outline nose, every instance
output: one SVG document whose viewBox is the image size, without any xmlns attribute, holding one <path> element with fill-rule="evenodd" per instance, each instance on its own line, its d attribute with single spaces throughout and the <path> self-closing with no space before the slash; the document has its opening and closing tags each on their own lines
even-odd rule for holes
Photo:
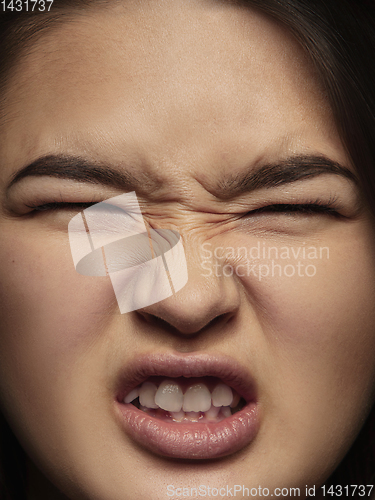
<svg viewBox="0 0 375 500">
<path fill-rule="evenodd" d="M 177 334 L 185 336 L 193 336 L 201 332 L 210 325 L 217 324 L 225 324 L 236 314 L 240 304 L 240 293 L 238 285 L 233 276 L 224 276 L 217 265 L 213 262 L 210 269 L 202 267 L 198 256 L 192 261 L 187 251 L 188 273 L 188 280 L 186 285 L 173 296 L 137 311 L 148 323 L 166 327 Z"/>
</svg>

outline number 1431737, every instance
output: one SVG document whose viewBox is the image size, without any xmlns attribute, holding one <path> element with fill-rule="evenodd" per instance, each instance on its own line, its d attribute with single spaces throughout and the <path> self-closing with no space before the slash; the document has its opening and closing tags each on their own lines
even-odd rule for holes
<svg viewBox="0 0 375 500">
<path fill-rule="evenodd" d="M 32 12 L 36 11 L 45 12 L 43 11 L 49 12 L 53 4 L 54 0 L 4 0 L 0 2 L 2 12 Z"/>
</svg>

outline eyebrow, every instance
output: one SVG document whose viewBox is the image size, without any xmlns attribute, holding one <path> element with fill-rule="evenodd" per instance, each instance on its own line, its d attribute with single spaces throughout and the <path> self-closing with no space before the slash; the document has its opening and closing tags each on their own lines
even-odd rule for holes
<svg viewBox="0 0 375 500">
<path fill-rule="evenodd" d="M 311 178 L 326 174 L 334 174 L 345 178 L 359 185 L 357 177 L 349 168 L 331 159 L 324 155 L 294 155 L 283 160 L 263 165 L 246 172 L 232 175 L 221 180 L 213 189 L 213 194 L 218 197 L 224 199 L 237 196 L 241 194 L 263 188 L 270 188 L 295 182 L 299 180 Z"/>
<path fill-rule="evenodd" d="M 241 194 L 263 188 L 270 188 L 325 174 L 333 174 L 341 176 L 352 181 L 358 186 L 358 180 L 355 174 L 346 167 L 324 155 L 295 155 L 285 159 L 263 165 L 257 168 L 249 169 L 239 174 L 227 175 L 208 190 L 218 198 L 225 199 L 232 198 Z M 152 179 L 150 175 L 139 169 L 135 175 L 125 170 L 120 171 L 113 168 L 109 165 L 95 163 L 80 157 L 65 155 L 45 155 L 15 173 L 10 182 L 7 189 L 26 177 L 33 176 L 47 176 L 115 187 L 123 191 L 146 190 L 152 191 L 160 187 L 162 183 L 160 179 Z"/>
<path fill-rule="evenodd" d="M 67 155 L 46 155 L 39 158 L 14 174 L 7 188 L 8 189 L 26 177 L 47 176 L 63 179 L 67 179 L 95 184 L 100 184 L 118 188 L 124 191 L 132 191 L 136 189 L 141 189 L 150 188 L 154 189 L 160 186 L 160 180 L 154 180 L 146 173 L 139 169 L 136 176 L 127 170 L 119 170 L 115 169 L 109 165 L 101 164 L 79 157 Z"/>
</svg>

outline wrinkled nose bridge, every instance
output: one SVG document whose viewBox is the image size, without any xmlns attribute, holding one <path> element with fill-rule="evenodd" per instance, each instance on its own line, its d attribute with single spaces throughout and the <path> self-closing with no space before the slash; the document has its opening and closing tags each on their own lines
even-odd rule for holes
<svg viewBox="0 0 375 500">
<path fill-rule="evenodd" d="M 152 305 L 173 295 L 186 285 L 188 278 L 186 258 L 181 236 L 177 231 L 166 229 L 157 230 L 146 228 L 135 191 L 111 198 L 88 208 L 73 217 L 68 226 L 69 239 L 74 265 L 77 272 L 86 276 L 109 276 L 111 280 L 121 313 L 129 312 Z"/>
</svg>

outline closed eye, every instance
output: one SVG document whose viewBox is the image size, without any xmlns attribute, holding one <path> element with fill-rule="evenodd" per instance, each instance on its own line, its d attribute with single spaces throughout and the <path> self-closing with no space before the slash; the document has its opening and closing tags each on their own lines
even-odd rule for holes
<svg viewBox="0 0 375 500">
<path fill-rule="evenodd" d="M 329 215 L 335 217 L 345 217 L 332 206 L 333 202 L 329 202 L 325 204 L 318 202 L 314 203 L 299 203 L 295 204 L 289 203 L 279 204 L 281 203 L 272 204 L 252 210 L 246 214 L 246 216 L 251 215 L 271 213 L 278 213 L 288 215 L 288 214 L 315 215 L 320 214 Z M 54 211 L 66 209 L 81 211 L 97 203 L 97 202 L 51 202 L 46 204 L 36 205 L 26 205 L 35 212 L 41 212 Z"/>
<path fill-rule="evenodd" d="M 316 203 L 305 203 L 291 204 L 273 204 L 262 207 L 251 211 L 247 215 L 259 214 L 264 213 L 280 213 L 288 215 L 289 214 L 313 215 L 322 214 L 328 215 L 336 217 L 342 217 L 344 216 L 331 206 L 331 203 L 326 204 Z"/>
<path fill-rule="evenodd" d="M 55 210 L 68 209 L 83 210 L 93 205 L 98 202 L 78 202 L 74 203 L 62 202 L 51 202 L 46 204 L 38 205 L 28 205 L 26 206 L 36 212 L 57 211 Z"/>
</svg>

